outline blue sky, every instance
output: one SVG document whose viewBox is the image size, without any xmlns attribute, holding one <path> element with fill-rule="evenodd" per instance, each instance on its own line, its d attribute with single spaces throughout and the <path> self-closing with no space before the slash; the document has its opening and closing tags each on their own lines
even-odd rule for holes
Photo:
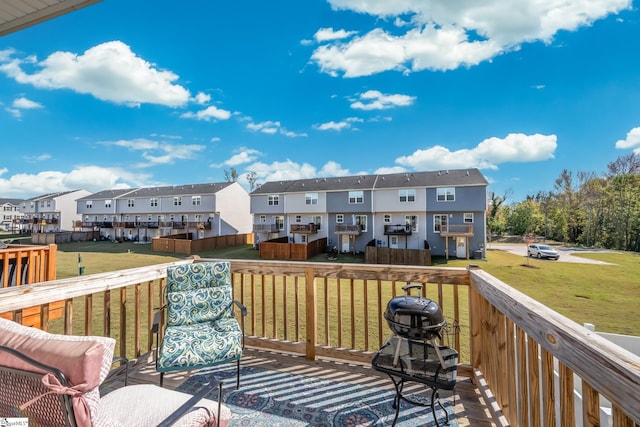
<svg viewBox="0 0 640 427">
<path fill-rule="evenodd" d="M 540 191 L 550 191 L 562 170 L 604 173 L 608 162 L 640 148 L 640 12 L 629 0 L 491 0 L 483 1 L 369 0 L 193 1 L 177 3 L 164 0 L 104 0 L 89 7 L 0 38 L 0 197 L 27 198 L 61 190 L 84 189 L 94 192 L 106 189 L 225 181 L 225 170 L 236 169 L 248 190 L 245 173 L 255 171 L 259 183 L 273 180 L 478 167 L 490 182 L 489 190 L 517 202 Z"/>
</svg>

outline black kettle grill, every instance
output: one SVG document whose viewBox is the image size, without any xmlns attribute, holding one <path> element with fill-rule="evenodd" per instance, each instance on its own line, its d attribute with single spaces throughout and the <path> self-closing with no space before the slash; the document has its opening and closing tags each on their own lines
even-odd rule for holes
<svg viewBox="0 0 640 427">
<path fill-rule="evenodd" d="M 430 299 L 421 296 L 422 284 L 411 284 L 403 286 L 404 295 L 393 298 L 388 302 L 384 317 L 393 333 L 401 337 L 416 340 L 431 340 L 437 337 L 441 338 L 442 331 L 446 324 L 446 321 L 438 304 Z M 419 296 L 410 296 L 410 289 L 419 289 Z"/>
</svg>

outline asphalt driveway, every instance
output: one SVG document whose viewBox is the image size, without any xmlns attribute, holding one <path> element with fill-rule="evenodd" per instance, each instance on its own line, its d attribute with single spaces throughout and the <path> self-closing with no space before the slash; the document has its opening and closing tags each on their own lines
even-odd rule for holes
<svg viewBox="0 0 640 427">
<path fill-rule="evenodd" d="M 567 248 L 560 246 L 553 246 L 560 254 L 559 262 L 568 262 L 590 264 L 611 265 L 610 263 L 589 259 L 573 255 L 577 253 L 594 252 L 605 252 L 608 250 L 598 249 Z M 489 243 L 486 247 L 490 250 L 501 250 L 511 252 L 511 253 L 525 257 L 527 256 L 527 248 L 526 244 L 496 243 Z M 544 261 L 555 262 L 552 260 L 542 260 Z"/>
</svg>

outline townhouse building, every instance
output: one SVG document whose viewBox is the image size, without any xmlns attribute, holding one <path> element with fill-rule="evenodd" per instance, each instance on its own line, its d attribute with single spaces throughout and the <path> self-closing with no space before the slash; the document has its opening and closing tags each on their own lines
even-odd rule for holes
<svg viewBox="0 0 640 427">
<path fill-rule="evenodd" d="M 76 200 L 90 194 L 86 189 L 74 190 L 47 194 L 24 200 L 21 204 L 20 211 L 23 215 L 22 219 L 24 230 L 33 233 L 51 233 L 72 230 L 76 221 L 80 219 L 79 215 L 76 211 Z"/>
<path fill-rule="evenodd" d="M 367 245 L 400 249 L 430 249 L 432 254 L 465 258 L 479 251 L 483 257 L 486 244 L 487 179 L 476 169 L 353 176 L 266 182 L 251 193 L 251 210 L 254 220 L 253 230 L 256 242 L 287 236 L 291 243 L 303 243 L 323 238 L 342 252 L 364 252 Z"/>
<path fill-rule="evenodd" d="M 83 230 L 93 230 L 106 239 L 149 241 L 153 238 L 186 233 L 193 239 L 226 235 L 251 233 L 252 219 L 249 210 L 249 193 L 237 182 L 199 184 L 107 190 L 87 195 L 77 201 L 77 211 L 83 217 L 80 225 Z"/>
<path fill-rule="evenodd" d="M 0 218 L 0 230 L 16 232 L 21 232 L 23 229 L 23 225 L 22 221 L 23 215 L 20 211 L 20 207 L 22 203 L 22 199 L 0 198 L 0 210 L 3 214 Z"/>
</svg>

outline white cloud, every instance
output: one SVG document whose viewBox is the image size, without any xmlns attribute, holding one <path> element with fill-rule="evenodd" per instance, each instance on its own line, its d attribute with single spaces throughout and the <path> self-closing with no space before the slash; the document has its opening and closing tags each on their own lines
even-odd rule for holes
<svg viewBox="0 0 640 427">
<path fill-rule="evenodd" d="M 331 40 L 343 39 L 349 37 L 358 32 L 352 31 L 339 30 L 335 30 L 332 28 L 321 28 L 316 32 L 314 36 L 315 40 L 319 42 L 323 42 Z"/>
<path fill-rule="evenodd" d="M 221 164 L 213 164 L 209 166 L 217 168 L 225 166 L 234 167 L 239 165 L 249 163 L 255 161 L 259 157 L 263 155 L 260 151 L 243 147 L 238 150 L 238 152 L 228 159 Z"/>
<path fill-rule="evenodd" d="M 129 46 L 119 41 L 112 41 L 97 45 L 87 50 L 82 54 L 61 51 L 55 52 L 42 61 L 29 58 L 23 60 L 12 58 L 7 54 L 0 54 L 0 71 L 22 84 L 29 84 L 41 89 L 69 89 L 82 94 L 89 94 L 100 100 L 133 106 L 137 106 L 144 103 L 157 104 L 173 107 L 185 105 L 190 99 L 189 91 L 182 86 L 174 83 L 179 77 L 172 72 L 160 69 L 134 54 Z M 22 68 L 27 62 L 31 68 L 40 69 L 30 74 Z"/>
<path fill-rule="evenodd" d="M 392 167 L 383 167 L 376 169 L 374 173 L 377 174 L 387 174 L 402 173 L 407 171 L 407 169 L 403 167 L 399 166 L 394 166 Z"/>
<path fill-rule="evenodd" d="M 198 104 L 206 104 L 210 102 L 211 98 L 211 96 L 202 92 L 198 92 L 194 98 L 194 102 L 196 102 Z"/>
<path fill-rule="evenodd" d="M 475 167 L 482 169 L 497 169 L 499 163 L 512 162 L 530 162 L 547 160 L 554 158 L 554 152 L 557 147 L 557 137 L 553 135 L 546 135 L 536 134 L 532 135 L 516 134 L 510 134 L 504 139 L 494 137 L 486 139 L 478 144 L 475 148 L 452 151 L 444 147 L 437 145 L 429 148 L 416 151 L 410 155 L 397 158 L 396 163 L 403 167 L 420 170 L 457 169 Z"/>
<path fill-rule="evenodd" d="M 273 134 L 277 133 L 281 125 L 279 121 L 267 121 L 263 122 L 257 123 L 250 122 L 252 123 L 247 124 L 247 128 L 252 131 L 256 132 L 260 132 L 269 134 Z"/>
<path fill-rule="evenodd" d="M 385 1 L 373 0 L 328 0 L 335 10 L 344 10 L 371 15 L 381 20 L 383 25 L 386 20 L 394 25 L 394 33 L 381 28 L 376 28 L 361 36 L 353 36 L 353 32 L 343 30 L 345 38 L 336 39 L 326 38 L 327 43 L 318 47 L 312 55 L 312 60 L 316 62 L 322 71 L 334 76 L 342 74 L 346 77 L 364 76 L 391 70 L 406 72 L 415 72 L 423 70 L 451 70 L 463 66 L 472 66 L 491 59 L 498 55 L 518 49 L 524 43 L 539 41 L 550 43 L 559 31 L 572 31 L 631 7 L 631 0 L 491 0 L 480 2 L 428 2 L 420 0 Z"/>
<path fill-rule="evenodd" d="M 19 109 L 36 109 L 43 108 L 42 104 L 39 103 L 28 99 L 24 97 L 20 97 L 15 99 L 12 104 L 13 107 Z"/>
<path fill-rule="evenodd" d="M 306 179 L 317 177 L 340 176 L 345 176 L 350 175 L 349 171 L 343 168 L 337 163 L 332 161 L 328 162 L 319 169 L 307 163 L 298 163 L 288 159 L 282 162 L 273 162 L 270 164 L 259 162 L 254 163 L 248 166 L 246 170 L 255 172 L 258 178 L 259 182 L 277 181 L 284 180 Z"/>
<path fill-rule="evenodd" d="M 135 164 L 134 167 L 139 168 L 143 168 L 163 164 L 171 164 L 179 160 L 186 160 L 196 158 L 200 152 L 206 149 L 206 146 L 197 144 L 174 144 L 163 142 L 150 140 L 142 138 L 137 139 L 110 141 L 102 142 L 102 144 L 126 148 L 131 152 L 141 151 L 140 157 L 146 161 Z"/>
<path fill-rule="evenodd" d="M 231 116 L 231 112 L 226 110 L 220 109 L 214 106 L 210 106 L 205 109 L 195 113 L 189 112 L 183 114 L 179 117 L 186 118 L 191 118 L 199 120 L 207 121 L 216 120 L 228 120 Z"/>
<path fill-rule="evenodd" d="M 640 147 L 640 127 L 637 127 L 630 130 L 627 134 L 626 139 L 622 140 L 618 140 L 615 144 L 615 149 L 625 149 L 637 147 Z"/>
<path fill-rule="evenodd" d="M 322 131 L 330 131 L 328 130 L 336 131 L 340 131 L 344 129 L 347 129 L 351 127 L 350 123 L 346 121 L 337 122 L 333 121 L 323 123 L 312 126 L 316 129 Z"/>
<path fill-rule="evenodd" d="M 250 130 L 254 132 L 259 132 L 268 134 L 273 135 L 278 133 L 285 136 L 293 138 L 298 137 L 305 137 L 308 135 L 305 133 L 299 133 L 288 130 L 282 126 L 280 121 L 265 121 L 257 123 L 252 122 L 248 123 L 246 127 Z"/>
<path fill-rule="evenodd" d="M 52 158 L 52 156 L 51 155 L 47 153 L 43 153 L 43 154 L 31 156 L 25 156 L 25 160 L 28 162 L 39 162 L 48 160 Z"/>
<path fill-rule="evenodd" d="M 4 178 L 0 178 L 0 193 L 21 198 L 26 198 L 56 192 L 84 189 L 93 193 L 107 189 L 128 188 L 132 186 L 140 186 L 149 179 L 149 175 L 132 173 L 127 170 L 116 168 L 107 168 L 96 166 L 79 166 L 69 172 L 53 171 L 44 171 L 34 174 L 21 173 Z M 7 168 L 0 171 L 0 176 L 4 176 L 8 172 Z"/>
<path fill-rule="evenodd" d="M 351 108 L 363 110 L 379 110 L 400 107 L 409 106 L 413 104 L 416 98 L 413 96 L 398 94 L 384 94 L 376 90 L 369 90 L 359 95 L 359 100 L 352 102 Z"/>
</svg>

